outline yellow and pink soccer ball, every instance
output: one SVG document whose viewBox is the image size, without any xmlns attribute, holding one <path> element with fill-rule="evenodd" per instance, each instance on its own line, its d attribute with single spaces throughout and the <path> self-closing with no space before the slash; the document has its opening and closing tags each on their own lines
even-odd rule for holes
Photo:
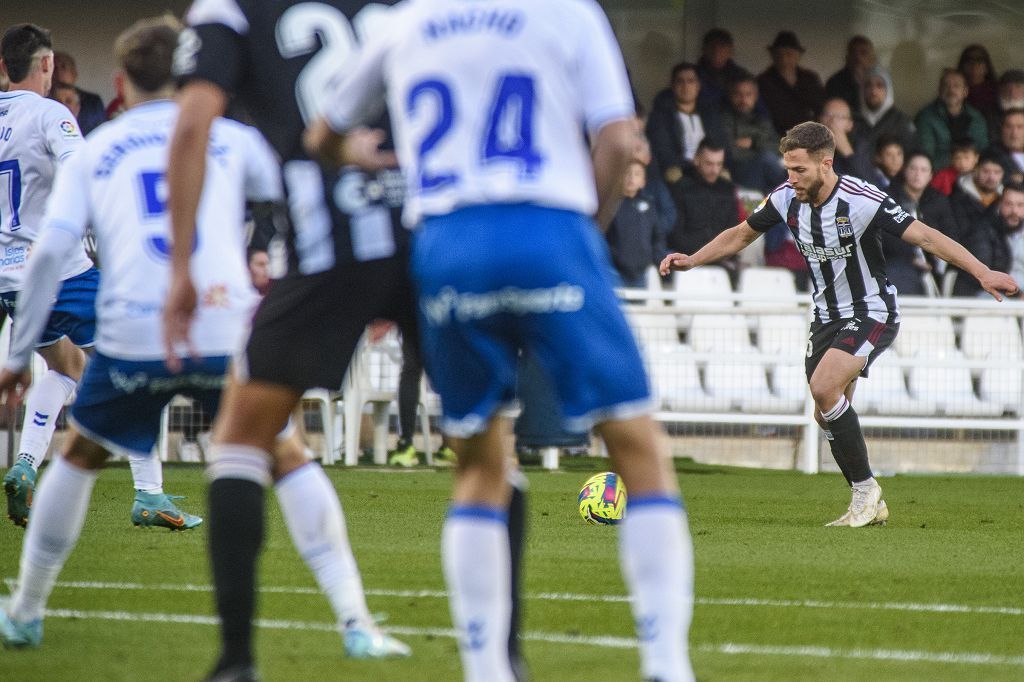
<svg viewBox="0 0 1024 682">
<path fill-rule="evenodd" d="M 618 475 L 612 472 L 603 472 L 593 476 L 586 481 L 580 491 L 578 498 L 580 514 L 587 523 L 595 525 L 611 525 L 619 523 L 624 516 L 627 500 L 627 495 L 624 483 Z"/>
</svg>

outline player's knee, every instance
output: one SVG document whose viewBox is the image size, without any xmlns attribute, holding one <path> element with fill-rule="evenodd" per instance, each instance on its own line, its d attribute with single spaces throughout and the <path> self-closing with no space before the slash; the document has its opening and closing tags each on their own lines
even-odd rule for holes
<svg viewBox="0 0 1024 682">
<path fill-rule="evenodd" d="M 829 381 L 822 380 L 812 377 L 809 386 L 811 394 L 819 411 L 826 411 L 832 408 L 839 399 L 842 394 L 842 388 Z"/>
<path fill-rule="evenodd" d="M 272 480 L 271 475 L 271 462 L 267 452 L 258 448 L 234 444 L 225 445 L 217 444 L 212 449 L 211 460 L 207 467 L 208 478 L 212 481 L 223 479 L 238 479 L 250 481 L 263 486 L 269 486 Z"/>
<path fill-rule="evenodd" d="M 70 463 L 79 468 L 90 470 L 97 470 L 103 467 L 110 455 L 104 448 L 76 432 L 68 434 L 68 439 L 65 446 L 64 458 Z"/>
</svg>

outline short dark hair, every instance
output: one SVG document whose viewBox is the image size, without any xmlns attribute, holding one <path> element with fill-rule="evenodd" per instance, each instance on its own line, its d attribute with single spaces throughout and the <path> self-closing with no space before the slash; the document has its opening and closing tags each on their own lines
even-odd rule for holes
<svg viewBox="0 0 1024 682">
<path fill-rule="evenodd" d="M 699 73 L 697 65 L 693 63 L 684 61 L 676 64 L 672 67 L 670 79 L 674 81 L 676 77 L 681 71 L 692 70 L 695 74 Z"/>
<path fill-rule="evenodd" d="M 1015 182 L 1008 182 L 1003 185 L 1003 192 L 1002 196 L 1006 196 L 1005 195 L 1007 191 L 1012 191 L 1022 193 L 1024 193 L 1024 184 Z"/>
<path fill-rule="evenodd" d="M 698 145 L 694 154 L 699 154 L 703 151 L 718 152 L 724 151 L 724 147 L 720 142 L 708 137 L 704 137 Z"/>
<path fill-rule="evenodd" d="M 976 169 L 986 164 L 993 164 L 1003 167 L 1001 158 L 993 151 L 988 151 L 988 150 L 981 154 L 977 164 Z"/>
<path fill-rule="evenodd" d="M 1017 115 L 1024 115 L 1024 108 L 1018 107 L 1013 107 L 1003 112 L 1000 119 L 1001 123 L 1005 122 L 1010 116 Z"/>
<path fill-rule="evenodd" d="M 874 145 L 873 151 L 875 155 L 879 154 L 885 149 L 890 146 L 896 145 L 905 151 L 904 146 L 899 137 L 889 134 L 883 134 L 878 137 Z"/>
<path fill-rule="evenodd" d="M 784 154 L 787 152 L 802 149 L 806 150 L 808 154 L 822 157 L 827 156 L 832 157 L 835 152 L 835 140 L 831 131 L 825 125 L 812 121 L 807 121 L 790 128 L 780 142 L 779 151 Z"/>
<path fill-rule="evenodd" d="M 757 77 L 747 72 L 742 72 L 728 82 L 728 91 L 731 93 L 736 86 L 743 83 L 751 83 L 758 85 Z"/>
<path fill-rule="evenodd" d="M 172 71 L 173 55 L 182 26 L 171 14 L 158 17 L 143 19 L 138 21 L 119 35 L 114 44 L 114 54 L 132 84 L 145 92 L 154 92 L 174 82 Z"/>
<path fill-rule="evenodd" d="M 979 152 L 977 146 L 973 139 L 969 137 L 961 137 L 953 140 L 951 147 L 951 153 L 955 153 L 965 151 Z"/>
<path fill-rule="evenodd" d="M 32 24 L 24 23 L 15 25 L 7 29 L 0 41 L 0 55 L 4 62 L 10 81 L 14 83 L 20 82 L 26 79 L 30 73 L 32 65 L 34 59 L 41 50 L 52 50 L 52 42 L 49 31 Z"/>
<path fill-rule="evenodd" d="M 1014 84 L 1020 84 L 1024 83 L 1024 70 L 1016 69 L 1008 69 L 1001 75 L 998 81 L 999 86 Z"/>
<path fill-rule="evenodd" d="M 734 42 L 733 37 L 728 30 L 721 28 L 713 28 L 704 34 L 702 41 L 702 47 L 705 48 L 715 45 L 722 45 L 733 46 Z"/>
</svg>

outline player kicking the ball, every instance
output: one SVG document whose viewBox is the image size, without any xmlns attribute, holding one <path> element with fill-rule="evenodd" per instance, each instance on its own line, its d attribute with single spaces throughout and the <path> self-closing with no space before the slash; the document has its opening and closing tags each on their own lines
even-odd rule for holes
<svg viewBox="0 0 1024 682">
<path fill-rule="evenodd" d="M 901 320 L 894 286 L 887 282 L 878 231 L 883 229 L 973 275 L 995 299 L 1018 292 L 1018 284 L 1005 273 L 990 270 L 957 242 L 912 217 L 881 190 L 861 180 L 836 174 L 833 169 L 835 141 L 828 127 L 808 121 L 791 128 L 779 144 L 789 181 L 772 191 L 747 220 L 727 230 L 692 255 L 676 253 L 666 256 L 659 267 L 662 275 L 716 261 L 739 252 L 780 221 L 787 224 L 810 269 L 814 285 L 814 317 L 809 329 L 809 347 L 804 367 L 816 407 L 816 418 L 824 431 L 836 461 L 853 492 L 847 512 L 827 525 L 859 527 L 886 522 L 890 513 L 870 467 L 864 436 L 852 400 L 858 376 L 867 377 L 870 364 L 894 341 Z"/>
</svg>

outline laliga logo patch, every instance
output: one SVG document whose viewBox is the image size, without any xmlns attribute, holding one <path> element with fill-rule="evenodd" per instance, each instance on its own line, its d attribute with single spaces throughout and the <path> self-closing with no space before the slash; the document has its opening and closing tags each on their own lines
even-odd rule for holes
<svg viewBox="0 0 1024 682">
<path fill-rule="evenodd" d="M 845 216 L 836 216 L 836 224 L 840 238 L 848 238 L 853 236 L 853 229 L 849 217 Z"/>
<path fill-rule="evenodd" d="M 77 128 L 74 122 L 68 119 L 62 119 L 59 124 L 59 128 L 65 137 L 74 137 L 78 135 Z"/>
</svg>

